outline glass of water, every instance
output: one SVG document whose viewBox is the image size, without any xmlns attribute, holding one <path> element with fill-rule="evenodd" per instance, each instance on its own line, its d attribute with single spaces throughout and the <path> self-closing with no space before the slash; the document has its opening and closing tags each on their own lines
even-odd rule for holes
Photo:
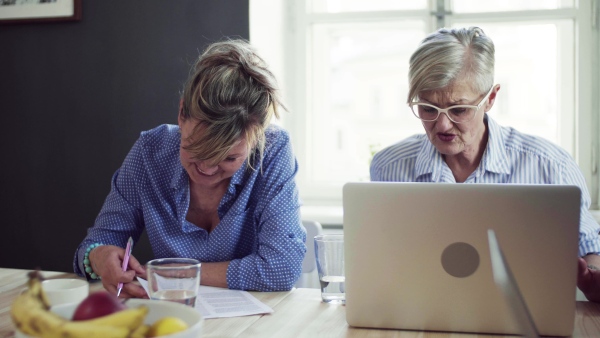
<svg viewBox="0 0 600 338">
<path fill-rule="evenodd" d="M 149 298 L 157 300 L 165 300 L 180 303 L 194 308 L 197 296 L 200 280 L 201 264 L 198 260 L 186 258 L 164 258 L 152 260 L 147 263 L 147 273 Z"/>
<path fill-rule="evenodd" d="M 314 237 L 316 263 L 321 287 L 321 294 L 323 302 L 345 304 L 345 284 L 344 261 L 344 239 L 343 234 L 322 234 Z"/>
</svg>

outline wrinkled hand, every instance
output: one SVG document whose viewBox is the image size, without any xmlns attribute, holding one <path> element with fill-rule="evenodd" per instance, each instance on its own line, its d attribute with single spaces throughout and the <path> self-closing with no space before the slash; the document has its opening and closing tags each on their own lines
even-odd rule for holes
<svg viewBox="0 0 600 338">
<path fill-rule="evenodd" d="M 593 269 L 588 267 L 589 264 L 596 266 L 596 264 L 592 264 L 587 260 L 583 258 L 579 258 L 578 265 L 578 269 L 577 286 L 584 294 L 589 301 L 600 302 L 600 270 Z"/>
<path fill-rule="evenodd" d="M 133 255 L 129 258 L 127 271 L 123 272 L 121 268 L 125 253 L 125 250 L 120 247 L 109 245 L 105 245 L 94 248 L 89 254 L 90 264 L 95 273 L 100 276 L 104 288 L 111 293 L 116 295 L 117 291 L 117 286 L 120 281 L 124 284 L 119 298 L 147 298 L 147 294 L 141 286 L 131 283 L 135 279 L 136 275 L 145 275 L 145 270 Z"/>
</svg>

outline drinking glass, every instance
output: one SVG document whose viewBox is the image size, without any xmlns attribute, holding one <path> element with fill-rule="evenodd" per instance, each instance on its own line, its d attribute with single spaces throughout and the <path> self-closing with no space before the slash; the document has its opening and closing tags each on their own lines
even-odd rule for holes
<svg viewBox="0 0 600 338">
<path fill-rule="evenodd" d="M 337 303 L 341 304 L 345 303 L 345 284 L 344 261 L 344 239 L 343 234 L 322 234 L 314 237 L 316 263 L 321 287 L 321 294 L 323 302 L 330 303 Z"/>
<path fill-rule="evenodd" d="M 147 263 L 148 292 L 151 299 L 160 300 L 165 300 L 180 303 L 194 308 L 197 296 L 200 280 L 201 264 L 198 260 L 186 258 L 164 258 L 152 260 Z"/>
</svg>

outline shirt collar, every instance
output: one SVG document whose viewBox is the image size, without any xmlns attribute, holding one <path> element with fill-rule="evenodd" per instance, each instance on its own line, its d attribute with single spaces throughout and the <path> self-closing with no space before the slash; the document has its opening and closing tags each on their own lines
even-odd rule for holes
<svg viewBox="0 0 600 338">
<path fill-rule="evenodd" d="M 480 165 L 484 170 L 501 174 L 510 174 L 510 170 L 507 161 L 505 160 L 508 156 L 506 152 L 505 139 L 502 129 L 495 121 L 486 114 L 485 113 L 484 121 L 488 127 L 488 141 L 486 149 L 481 160 L 482 164 Z"/>
<path fill-rule="evenodd" d="M 430 174 L 433 181 L 437 181 L 441 174 L 441 169 L 444 162 L 442 156 L 433 145 L 425 134 L 425 138 L 417 157 L 415 165 L 415 172 L 418 177 Z"/>
<path fill-rule="evenodd" d="M 248 164 L 245 160 L 243 164 L 236 172 L 232 177 L 230 183 L 230 187 L 234 185 L 242 185 L 244 180 L 245 175 L 248 168 Z"/>
</svg>

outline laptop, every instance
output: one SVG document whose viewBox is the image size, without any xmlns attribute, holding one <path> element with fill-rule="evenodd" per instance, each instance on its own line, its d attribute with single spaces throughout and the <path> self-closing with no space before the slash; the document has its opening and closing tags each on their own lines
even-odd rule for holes
<svg viewBox="0 0 600 338">
<path fill-rule="evenodd" d="M 574 331 L 580 203 L 580 190 L 577 186 L 546 185 L 362 182 L 346 184 L 343 189 L 346 291 L 346 320 L 350 326 L 360 327 L 455 332 L 521 334 L 521 329 L 501 291 L 494 282 L 487 231 L 492 228 L 497 238 L 540 335 L 568 336 Z"/>
</svg>

